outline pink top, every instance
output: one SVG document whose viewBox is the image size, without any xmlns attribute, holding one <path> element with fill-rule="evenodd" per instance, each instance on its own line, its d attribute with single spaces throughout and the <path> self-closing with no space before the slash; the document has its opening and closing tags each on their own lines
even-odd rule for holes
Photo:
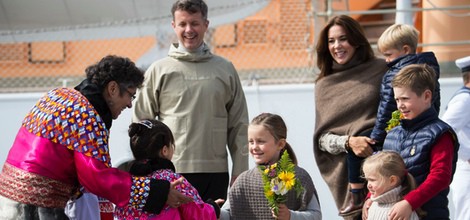
<svg viewBox="0 0 470 220">
<path fill-rule="evenodd" d="M 203 202 L 196 189 L 184 178 L 183 184 L 177 186 L 176 189 L 186 196 L 191 197 L 193 202 L 182 205 L 177 208 L 173 208 L 166 205 L 161 212 L 157 215 L 145 212 L 128 206 L 123 208 L 117 207 L 115 213 L 115 218 L 120 219 L 131 220 L 135 219 L 150 220 L 171 219 L 180 220 L 178 219 L 191 220 L 216 220 L 216 216 L 214 208 L 209 204 Z M 149 175 L 152 179 L 165 180 L 172 182 L 180 178 L 180 174 L 174 172 L 170 169 L 160 169 Z"/>
</svg>

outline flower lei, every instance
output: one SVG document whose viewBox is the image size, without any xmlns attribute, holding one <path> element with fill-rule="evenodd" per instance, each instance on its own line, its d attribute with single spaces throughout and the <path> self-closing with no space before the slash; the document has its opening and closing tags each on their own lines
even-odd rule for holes
<svg viewBox="0 0 470 220">
<path fill-rule="evenodd" d="M 384 130 L 388 132 L 389 131 L 400 123 L 400 119 L 403 119 L 403 116 L 399 110 L 394 110 L 396 111 L 392 112 L 392 117 L 387 123 L 388 127 Z"/>
<path fill-rule="evenodd" d="M 300 182 L 296 179 L 295 174 L 295 165 L 290 158 L 288 153 L 285 150 L 280 159 L 277 163 L 270 165 L 260 165 L 259 168 L 262 174 L 262 177 L 264 189 L 264 193 L 269 205 L 277 216 L 279 209 L 279 204 L 285 203 L 287 199 L 286 194 L 292 189 L 295 189 L 297 198 L 304 190 Z"/>
</svg>

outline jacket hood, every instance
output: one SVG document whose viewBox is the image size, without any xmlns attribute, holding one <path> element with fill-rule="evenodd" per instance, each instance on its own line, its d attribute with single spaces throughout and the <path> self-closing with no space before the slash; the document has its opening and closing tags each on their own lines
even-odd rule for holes
<svg viewBox="0 0 470 220">
<path fill-rule="evenodd" d="M 425 63 L 438 70 L 439 69 L 439 65 L 434 53 L 432 52 L 422 52 L 424 53 L 412 54 L 408 54 L 396 59 L 388 64 L 389 67 L 395 66 L 405 66 L 411 64 L 421 64 Z"/>
<path fill-rule="evenodd" d="M 191 62 L 204 62 L 208 60 L 213 56 L 208 46 L 207 46 L 204 42 L 201 50 L 198 50 L 194 52 L 185 51 L 185 50 L 178 49 L 179 43 L 175 43 L 170 46 L 170 50 L 169 51 L 168 56 L 176 59 Z"/>
</svg>

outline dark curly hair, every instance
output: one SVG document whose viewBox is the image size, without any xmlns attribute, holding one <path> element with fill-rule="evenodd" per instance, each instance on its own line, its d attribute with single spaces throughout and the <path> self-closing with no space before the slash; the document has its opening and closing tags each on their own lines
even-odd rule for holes
<svg viewBox="0 0 470 220">
<path fill-rule="evenodd" d="M 116 81 L 119 85 L 121 89 L 121 93 L 124 89 L 131 88 L 140 88 L 144 80 L 144 72 L 137 67 L 129 58 L 121 57 L 113 55 L 108 55 L 103 58 L 97 63 L 86 68 L 85 70 L 87 79 L 92 83 L 96 85 L 103 91 L 108 83 L 112 81 Z"/>
<path fill-rule="evenodd" d="M 151 119 L 153 120 L 144 120 L 136 123 L 132 123 L 129 127 L 128 133 L 130 138 L 130 145 L 133 155 L 136 160 L 143 160 L 147 159 L 152 160 L 161 159 L 158 152 L 165 146 L 172 147 L 175 141 L 172 133 L 168 126 L 161 122 L 157 120 Z"/>
</svg>

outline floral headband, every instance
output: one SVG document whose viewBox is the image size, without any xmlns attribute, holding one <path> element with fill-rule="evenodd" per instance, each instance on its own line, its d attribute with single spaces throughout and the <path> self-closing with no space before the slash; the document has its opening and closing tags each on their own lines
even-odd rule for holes
<svg viewBox="0 0 470 220">
<path fill-rule="evenodd" d="M 152 129 L 153 125 L 153 123 L 149 120 L 143 120 L 139 122 L 138 123 L 142 125 L 143 125 L 149 129 Z"/>
</svg>

